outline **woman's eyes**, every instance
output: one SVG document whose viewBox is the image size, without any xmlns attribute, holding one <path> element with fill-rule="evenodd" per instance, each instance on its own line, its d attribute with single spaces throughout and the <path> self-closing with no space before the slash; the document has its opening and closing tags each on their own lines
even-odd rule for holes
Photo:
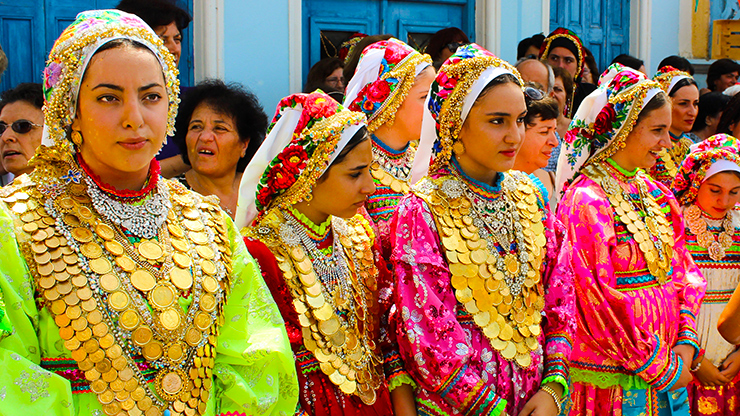
<svg viewBox="0 0 740 416">
<path fill-rule="evenodd" d="M 106 102 L 106 103 L 116 101 L 117 99 L 115 96 L 111 95 L 103 95 L 98 98 L 99 101 Z"/>
<path fill-rule="evenodd" d="M 160 94 L 156 93 L 152 93 L 145 96 L 145 99 L 149 101 L 159 101 L 162 97 Z"/>
</svg>

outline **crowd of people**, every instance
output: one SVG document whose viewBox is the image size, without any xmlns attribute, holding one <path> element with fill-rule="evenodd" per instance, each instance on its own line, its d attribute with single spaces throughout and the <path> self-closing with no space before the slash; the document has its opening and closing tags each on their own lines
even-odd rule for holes
<svg viewBox="0 0 740 416">
<path fill-rule="evenodd" d="M 255 95 L 240 85 L 207 79 L 180 93 L 177 68 L 182 34 L 191 16 L 171 4 L 123 0 L 118 9 L 81 12 L 54 43 L 41 82 L 21 84 L 0 94 L 0 156 L 12 180 L 0 190 L 0 351 L 5 368 L 0 375 L 0 414 L 99 415 L 424 415 L 597 416 L 736 415 L 740 390 L 740 218 L 736 207 L 740 200 L 740 65 L 729 59 L 717 60 L 709 69 L 706 89 L 696 84 L 689 60 L 668 56 L 652 78 L 638 58 L 621 54 L 602 72 L 577 35 L 565 27 L 521 41 L 513 66 L 475 43 L 456 27 L 437 32 L 422 52 L 391 36 L 355 34 L 340 55 L 315 64 L 303 92 L 284 97 L 270 120 Z"/>
</svg>

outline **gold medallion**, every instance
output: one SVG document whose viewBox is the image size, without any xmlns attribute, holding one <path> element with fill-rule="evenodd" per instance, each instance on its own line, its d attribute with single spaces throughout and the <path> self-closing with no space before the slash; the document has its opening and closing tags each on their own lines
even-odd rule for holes
<svg viewBox="0 0 740 416">
<path fill-rule="evenodd" d="M 133 331 L 132 336 L 133 343 L 139 346 L 143 346 L 149 343 L 152 339 L 152 332 L 150 328 L 146 326 L 142 326 Z"/>
<path fill-rule="evenodd" d="M 182 268 L 177 267 L 173 267 L 169 273 L 170 281 L 179 289 L 184 291 L 190 289 L 193 283 L 193 279 L 191 274 L 189 270 Z"/>
<path fill-rule="evenodd" d="M 138 269 L 130 274 L 130 281 L 133 286 L 137 289 L 143 292 L 147 292 L 151 290 L 155 286 L 156 282 L 155 278 L 149 271 L 142 269 Z"/>
<path fill-rule="evenodd" d="M 200 342 L 202 338 L 202 333 L 196 329 L 192 327 L 190 327 L 187 331 L 185 335 L 185 341 L 191 346 L 197 346 Z"/>
<path fill-rule="evenodd" d="M 137 313 L 132 309 L 128 309 L 121 313 L 119 317 L 119 322 L 121 326 L 125 329 L 130 331 L 134 329 L 138 326 L 140 321 Z"/>
<path fill-rule="evenodd" d="M 209 260 L 203 259 L 200 264 L 201 266 L 201 270 L 206 274 L 211 276 L 215 275 L 217 270 L 216 267 L 215 263 L 210 260 Z"/>
<path fill-rule="evenodd" d="M 173 253 L 172 258 L 174 263 L 181 268 L 186 269 L 190 267 L 191 265 L 191 260 L 189 256 L 183 253 L 178 252 L 174 252 L 176 253 Z"/>
<path fill-rule="evenodd" d="M 203 289 L 207 291 L 207 292 L 214 293 L 219 289 L 219 285 L 215 278 L 211 276 L 204 276 L 202 282 L 201 282 Z"/>
<path fill-rule="evenodd" d="M 178 368 L 168 368 L 166 369 L 160 370 L 155 379 L 155 387 L 158 394 L 167 401 L 174 401 L 181 394 L 187 385 L 187 380 L 189 379 L 184 371 Z"/>
<path fill-rule="evenodd" d="M 209 313 L 216 309 L 216 299 L 212 294 L 208 293 L 201 294 L 200 303 L 200 308 L 204 311 Z"/>
<path fill-rule="evenodd" d="M 106 241 L 104 244 L 105 248 L 112 254 L 115 256 L 119 256 L 123 255 L 124 251 L 124 247 L 118 242 L 114 240 L 110 241 Z"/>
<path fill-rule="evenodd" d="M 99 280 L 99 284 L 101 288 L 108 292 L 112 292 L 116 290 L 120 287 L 120 282 L 117 276 L 113 274 L 109 273 L 100 276 Z"/>
<path fill-rule="evenodd" d="M 181 313 L 175 308 L 170 308 L 163 311 L 159 314 L 159 320 L 161 325 L 166 329 L 170 331 L 173 331 L 179 327 L 182 321 Z"/>
<path fill-rule="evenodd" d="M 164 255 L 164 251 L 158 243 L 151 241 L 146 240 L 142 240 L 138 246 L 137 250 L 142 257 L 151 260 L 156 260 L 160 258 Z"/>
<path fill-rule="evenodd" d="M 89 262 L 89 266 L 92 271 L 100 275 L 103 275 L 110 272 L 112 269 L 110 261 L 107 259 L 102 257 L 94 259 Z"/>
<path fill-rule="evenodd" d="M 207 330 L 210 326 L 212 321 L 211 316 L 203 312 L 198 312 L 195 316 L 193 322 L 196 328 L 202 331 Z"/>
<path fill-rule="evenodd" d="M 115 232 L 112 227 L 108 226 L 108 225 L 103 223 L 99 223 L 96 227 L 95 230 L 99 237 L 100 237 L 105 240 L 112 240 L 115 236 Z"/>
<path fill-rule="evenodd" d="M 163 353 L 163 348 L 162 344 L 158 341 L 155 340 L 148 343 L 142 347 L 142 354 L 147 360 L 152 361 L 156 360 L 162 357 Z"/>
<path fill-rule="evenodd" d="M 148 294 L 148 299 L 151 305 L 156 309 L 163 310 L 169 307 L 174 303 L 175 299 L 175 292 L 172 287 L 170 283 L 159 282 Z"/>
<path fill-rule="evenodd" d="M 129 295 L 122 291 L 115 291 L 109 295 L 108 300 L 109 304 L 111 308 L 117 311 L 121 311 L 125 310 L 128 306 L 130 302 Z"/>
</svg>

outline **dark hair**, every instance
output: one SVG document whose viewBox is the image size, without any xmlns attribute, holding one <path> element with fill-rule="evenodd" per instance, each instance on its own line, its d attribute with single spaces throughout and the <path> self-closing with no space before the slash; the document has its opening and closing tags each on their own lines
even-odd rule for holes
<svg viewBox="0 0 740 416">
<path fill-rule="evenodd" d="M 557 119 L 559 110 L 558 107 L 558 103 L 553 97 L 546 96 L 540 100 L 528 100 L 527 111 L 525 118 L 525 127 L 534 126 L 536 117 L 542 120 L 548 120 Z"/>
<path fill-rule="evenodd" d="M 618 63 L 631 68 L 635 70 L 639 70 L 642 65 L 644 65 L 644 61 L 628 54 L 620 54 L 615 57 L 610 64 Z"/>
<path fill-rule="evenodd" d="M 16 87 L 7 90 L 0 94 L 0 113 L 6 105 L 21 101 L 26 102 L 40 110 L 42 110 L 44 102 L 44 98 L 42 84 L 38 83 L 19 83 Z"/>
<path fill-rule="evenodd" d="M 724 58 L 718 60 L 711 64 L 708 70 L 706 80 L 707 84 L 707 88 L 711 91 L 715 91 L 716 88 L 715 83 L 722 75 L 733 72 L 737 72 L 740 73 L 740 64 L 730 59 Z"/>
<path fill-rule="evenodd" d="M 639 124 L 642 120 L 650 115 L 654 111 L 663 107 L 669 103 L 668 99 L 666 95 L 662 90 L 649 100 L 644 106 L 640 112 L 636 120 L 635 125 Z"/>
<path fill-rule="evenodd" d="M 449 27 L 440 30 L 430 37 L 426 48 L 425 49 L 425 53 L 429 54 L 434 62 L 438 62 L 440 59 L 440 55 L 443 49 L 450 43 L 457 42 L 470 43 L 468 36 L 460 29 L 456 27 Z"/>
<path fill-rule="evenodd" d="M 732 134 L 731 129 L 731 125 L 740 122 L 740 94 L 737 94 L 731 98 L 724 110 L 718 124 L 716 133 Z"/>
<path fill-rule="evenodd" d="M 326 58 L 319 61 L 311 67 L 307 76 L 306 84 L 304 86 L 303 92 L 308 93 L 312 92 L 318 88 L 320 88 L 326 92 L 329 88 L 325 81 L 337 68 L 344 68 L 344 63 L 340 58 L 334 57 Z"/>
<path fill-rule="evenodd" d="M 482 89 L 480 93 L 476 99 L 476 102 L 482 98 L 493 88 L 499 85 L 509 83 L 513 83 L 520 86 L 519 79 L 515 76 L 509 73 L 505 73 L 498 76 L 492 80 Z"/>
<path fill-rule="evenodd" d="M 530 47 L 535 47 L 539 50 L 541 46 L 544 41 L 545 37 L 542 33 L 541 33 L 531 36 L 533 37 L 526 38 L 520 41 L 517 48 L 517 60 L 523 58 Z"/>
<path fill-rule="evenodd" d="M 237 172 L 243 172 L 264 139 L 268 122 L 267 117 L 256 96 L 237 83 L 225 84 L 222 80 L 211 79 L 202 81 L 185 93 L 181 102 L 175 124 L 176 131 L 174 139 L 180 150 L 182 159 L 186 164 L 190 165 L 187 148 L 186 139 L 189 124 L 195 110 L 199 105 L 204 104 L 234 119 L 237 134 L 242 142 L 249 141 L 245 156 L 239 159 L 236 168 Z"/>
<path fill-rule="evenodd" d="M 322 177 L 323 178 L 330 168 L 342 162 L 351 151 L 360 144 L 369 139 L 369 134 L 366 126 L 361 126 L 357 132 L 356 132 L 337 156 Z"/>
<path fill-rule="evenodd" d="M 348 84 L 353 76 L 362 53 L 366 47 L 376 42 L 390 39 L 393 36 L 388 34 L 377 35 L 367 36 L 363 38 L 354 46 L 344 62 L 344 67 L 343 74 L 345 79 L 345 83 Z"/>
<path fill-rule="evenodd" d="M 658 70 L 666 66 L 671 66 L 679 70 L 684 71 L 688 73 L 693 76 L 695 72 L 694 66 L 685 58 L 677 55 L 672 55 L 665 58 L 660 62 L 658 66 Z"/>
<path fill-rule="evenodd" d="M 598 81 L 601 74 L 596 63 L 595 59 L 593 55 L 589 49 L 584 47 L 585 53 L 584 64 L 589 68 L 594 84 L 598 84 Z"/>
<path fill-rule="evenodd" d="M 129 13 L 137 15 L 139 17 L 153 29 L 163 26 L 166 26 L 174 22 L 180 32 L 187 28 L 192 19 L 188 12 L 179 7 L 172 2 L 167 0 L 121 0 L 116 9 Z"/>
<path fill-rule="evenodd" d="M 699 96 L 698 113 L 691 131 L 700 131 L 707 127 L 706 120 L 707 117 L 717 117 L 722 113 L 730 101 L 731 97 L 722 93 L 716 92 L 710 92 Z"/>
<path fill-rule="evenodd" d="M 561 67 L 553 67 L 554 79 L 560 78 L 563 83 L 563 88 L 566 94 L 566 103 L 569 107 L 573 105 L 572 100 L 572 93 L 574 85 L 573 78 L 569 71 Z M 560 109 L 561 113 L 565 114 L 565 109 Z M 553 82 L 553 90 L 554 88 L 554 80 Z"/>
<path fill-rule="evenodd" d="M 698 86 L 695 80 L 691 78 L 686 78 L 679 80 L 673 87 L 669 93 L 669 97 L 673 97 L 678 90 L 684 87 L 691 85 L 696 86 L 698 91 Z"/>
</svg>

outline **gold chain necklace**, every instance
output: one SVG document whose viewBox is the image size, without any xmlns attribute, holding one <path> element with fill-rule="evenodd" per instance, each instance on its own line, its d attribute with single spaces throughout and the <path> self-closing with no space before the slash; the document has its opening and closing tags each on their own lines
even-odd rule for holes
<svg viewBox="0 0 740 416">
<path fill-rule="evenodd" d="M 716 241 L 713 234 L 708 228 L 708 223 L 702 216 L 701 209 L 696 205 L 690 205 L 684 209 L 684 216 L 690 231 L 697 236 L 697 243 L 708 251 L 709 256 L 716 261 L 721 261 L 726 255 L 726 251 L 733 245 L 733 236 L 735 232 L 735 227 L 733 221 L 734 211 L 730 210 L 725 216 L 722 221 L 722 230 L 719 234 Z"/>
</svg>

